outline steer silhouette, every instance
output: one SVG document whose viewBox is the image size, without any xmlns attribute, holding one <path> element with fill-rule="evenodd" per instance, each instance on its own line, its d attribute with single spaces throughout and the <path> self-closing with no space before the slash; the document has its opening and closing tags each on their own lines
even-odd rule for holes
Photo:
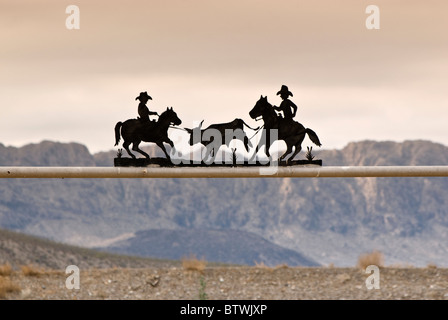
<svg viewBox="0 0 448 320">
<path fill-rule="evenodd" d="M 260 127 L 252 128 L 241 119 L 237 118 L 232 121 L 227 123 L 212 124 L 205 129 L 202 129 L 203 119 L 200 123 L 198 127 L 192 129 L 184 128 L 190 135 L 189 143 L 191 146 L 200 143 L 204 145 L 207 151 L 205 156 L 209 155 L 214 156 L 215 146 L 217 150 L 220 146 L 225 145 L 229 146 L 230 143 L 234 138 L 242 141 L 247 152 L 249 152 L 249 148 L 253 146 L 243 129 L 245 126 L 252 130 L 258 130 Z M 219 138 L 222 140 L 215 142 L 215 138 Z"/>
</svg>

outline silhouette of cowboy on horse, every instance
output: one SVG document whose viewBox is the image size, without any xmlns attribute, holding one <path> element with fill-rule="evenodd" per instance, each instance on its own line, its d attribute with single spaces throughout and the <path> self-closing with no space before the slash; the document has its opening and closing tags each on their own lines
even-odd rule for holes
<svg viewBox="0 0 448 320">
<path fill-rule="evenodd" d="M 123 147 L 131 157 L 135 159 L 137 157 L 130 151 L 129 146 L 133 145 L 132 150 L 136 151 L 148 158 L 150 158 L 148 154 L 139 148 L 139 144 L 142 142 L 151 142 L 160 147 L 165 154 L 167 159 L 171 159 L 164 145 L 165 142 L 174 148 L 174 143 L 168 136 L 168 128 L 173 125 L 178 126 L 183 122 L 181 120 L 177 115 L 173 108 L 169 107 L 163 112 L 160 115 L 156 112 L 150 111 L 146 105 L 147 102 L 153 99 L 145 92 L 141 92 L 135 100 L 139 100 L 138 111 L 139 117 L 136 119 L 129 119 L 123 122 L 119 121 L 114 128 L 116 141 L 115 147 L 123 137 Z M 156 120 L 150 120 L 149 115 L 157 115 L 160 117 Z"/>
</svg>

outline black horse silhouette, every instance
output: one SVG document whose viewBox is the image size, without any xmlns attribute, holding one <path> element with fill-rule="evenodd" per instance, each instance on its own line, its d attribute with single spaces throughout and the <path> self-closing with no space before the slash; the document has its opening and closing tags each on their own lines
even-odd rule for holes
<svg viewBox="0 0 448 320">
<path fill-rule="evenodd" d="M 264 127 L 263 134 L 265 135 L 255 149 L 254 158 L 262 145 L 265 145 L 265 152 L 268 157 L 270 157 L 269 150 L 272 144 L 270 136 L 270 129 L 277 129 L 278 136 L 278 140 L 284 140 L 287 146 L 287 150 L 279 159 L 279 161 L 283 161 L 287 155 L 289 155 L 295 146 L 293 154 L 288 159 L 288 161 L 293 159 L 302 149 L 301 145 L 307 133 L 312 142 L 318 146 L 322 146 L 317 135 L 314 131 L 293 120 L 279 117 L 272 106 L 268 101 L 266 97 L 261 96 L 249 114 L 252 119 L 256 119 L 261 116 L 264 122 Z"/>
<path fill-rule="evenodd" d="M 139 152 L 147 158 L 149 158 L 148 154 L 139 148 L 139 144 L 143 141 L 156 143 L 163 151 L 168 159 L 170 159 L 169 155 L 167 152 L 163 143 L 168 143 L 173 149 L 174 145 L 168 136 L 168 129 L 170 125 L 179 125 L 183 122 L 178 117 L 172 106 L 162 113 L 157 121 L 151 121 L 143 122 L 137 119 L 129 119 L 124 122 L 118 122 L 115 127 L 115 133 L 116 141 L 115 146 L 117 146 L 120 140 L 120 135 L 124 138 L 123 147 L 131 157 L 135 159 L 135 155 L 130 152 L 129 147 L 132 142 L 133 145 L 132 150 Z"/>
</svg>

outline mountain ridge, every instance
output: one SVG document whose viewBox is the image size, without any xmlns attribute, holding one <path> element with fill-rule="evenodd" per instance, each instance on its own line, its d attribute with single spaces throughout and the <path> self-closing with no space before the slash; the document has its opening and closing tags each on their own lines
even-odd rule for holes
<svg viewBox="0 0 448 320">
<path fill-rule="evenodd" d="M 0 227 L 16 230 L 78 245 L 91 246 L 122 235 L 150 229 L 179 230 L 199 229 L 239 230 L 252 233 L 284 248 L 293 250 L 321 264 L 354 265 L 359 254 L 374 249 L 381 250 L 389 263 L 409 263 L 419 265 L 433 263 L 448 265 L 447 250 L 440 244 L 447 240 L 448 216 L 448 184 L 445 178 L 418 177 L 414 178 L 370 178 L 306 179 L 287 178 L 231 179 L 67 179 L 63 181 L 47 179 L 33 180 L 4 180 L 0 188 Z M 349 143 L 341 150 L 313 150 L 317 158 L 323 159 L 323 166 L 388 165 L 445 165 L 448 161 L 448 148 L 441 144 L 423 140 L 398 142 L 369 140 Z M 0 165 L 113 166 L 114 150 L 92 154 L 80 143 L 67 144 L 47 141 L 40 144 L 18 148 L 0 146 Z M 159 156 L 157 148 L 146 146 L 154 155 Z"/>
<path fill-rule="evenodd" d="M 200 229 L 176 230 L 153 229 L 137 231 L 134 236 L 123 240 L 116 241 L 111 244 L 97 249 L 110 252 L 147 257 L 156 257 L 160 259 L 181 260 L 191 255 L 212 262 L 230 261 L 235 264 L 244 265 L 253 265 L 260 263 L 270 266 L 274 266 L 283 264 L 291 266 L 320 266 L 314 261 L 310 260 L 294 250 L 282 248 L 254 234 L 236 230 L 204 230 Z"/>
<path fill-rule="evenodd" d="M 179 261 L 156 259 L 150 259 L 142 257 L 136 257 L 97 251 L 56 242 L 43 238 L 4 229 L 0 229 L 0 265 L 8 264 L 14 269 L 18 269 L 22 266 L 32 266 L 35 268 L 44 269 L 63 270 L 70 265 L 75 265 L 82 269 L 93 268 L 113 268 L 117 267 L 126 268 L 145 268 L 166 266 L 169 267 L 180 265 Z"/>
</svg>

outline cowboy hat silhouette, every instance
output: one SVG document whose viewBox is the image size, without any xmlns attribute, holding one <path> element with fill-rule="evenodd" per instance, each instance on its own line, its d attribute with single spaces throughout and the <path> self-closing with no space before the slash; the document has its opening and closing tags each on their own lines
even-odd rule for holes
<svg viewBox="0 0 448 320">
<path fill-rule="evenodd" d="M 277 95 L 279 95 L 283 93 L 285 93 L 291 96 L 293 96 L 293 94 L 291 93 L 286 85 L 282 85 L 281 90 L 277 92 Z"/>
<path fill-rule="evenodd" d="M 152 98 L 148 95 L 146 91 L 145 92 L 141 92 L 139 96 L 134 99 L 136 100 L 140 100 L 141 102 L 142 98 L 144 100 L 152 100 Z"/>
</svg>

